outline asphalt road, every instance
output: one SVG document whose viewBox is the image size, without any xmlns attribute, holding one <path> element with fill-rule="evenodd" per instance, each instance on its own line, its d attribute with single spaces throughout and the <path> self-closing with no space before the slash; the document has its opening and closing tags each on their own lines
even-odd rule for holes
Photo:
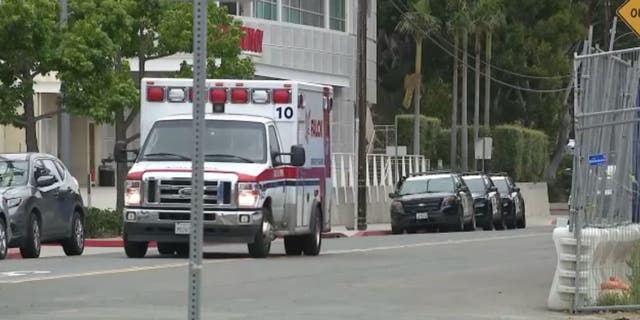
<svg viewBox="0 0 640 320">
<path fill-rule="evenodd" d="M 546 311 L 546 300 L 556 262 L 550 227 L 532 227 L 524 230 L 406 235 L 323 240 L 323 254 L 317 257 L 285 257 L 281 240 L 274 243 L 273 256 L 265 261 L 247 258 L 245 247 L 236 245 L 209 247 L 204 266 L 202 289 L 202 319 L 489 319 L 567 319 L 568 315 Z M 160 257 L 153 248 L 148 259 L 127 259 L 122 252 L 76 257 L 56 257 L 33 260 L 8 260 L 0 262 L 0 319 L 52 320 L 109 319 L 187 319 L 187 259 Z"/>
</svg>

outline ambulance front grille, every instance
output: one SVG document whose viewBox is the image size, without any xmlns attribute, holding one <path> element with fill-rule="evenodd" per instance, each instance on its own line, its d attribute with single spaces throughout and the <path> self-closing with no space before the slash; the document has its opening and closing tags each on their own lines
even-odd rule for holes
<svg viewBox="0 0 640 320">
<path fill-rule="evenodd" d="M 171 179 L 151 179 L 146 181 L 146 202 L 150 204 L 162 205 L 164 207 L 189 207 L 191 204 L 192 191 L 191 178 L 173 178 Z M 223 181 L 205 181 L 204 198 L 204 206 L 211 206 L 227 205 L 231 204 L 232 196 L 231 182 Z"/>
</svg>

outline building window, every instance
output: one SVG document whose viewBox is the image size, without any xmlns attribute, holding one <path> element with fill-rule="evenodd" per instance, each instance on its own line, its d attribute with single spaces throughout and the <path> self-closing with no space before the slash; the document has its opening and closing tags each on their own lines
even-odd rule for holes
<svg viewBox="0 0 640 320">
<path fill-rule="evenodd" d="M 346 9 L 345 0 L 330 0 L 330 29 L 335 30 L 342 31 L 346 31 Z"/>
<path fill-rule="evenodd" d="M 255 0 L 255 10 L 256 8 L 255 17 L 270 20 L 277 20 L 277 0 Z"/>
<path fill-rule="evenodd" d="M 240 16 L 241 14 L 240 6 L 238 2 L 234 1 L 220 1 L 219 4 L 220 7 L 226 7 L 227 11 L 230 15 L 233 15 Z"/>
<path fill-rule="evenodd" d="M 282 21 L 317 27 L 324 27 L 324 1 L 320 0 L 282 0 Z"/>
</svg>

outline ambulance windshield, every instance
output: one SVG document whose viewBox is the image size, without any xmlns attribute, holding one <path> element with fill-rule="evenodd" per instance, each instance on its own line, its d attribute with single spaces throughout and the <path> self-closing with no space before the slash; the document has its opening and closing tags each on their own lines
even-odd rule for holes
<svg viewBox="0 0 640 320">
<path fill-rule="evenodd" d="M 207 120 L 204 135 L 204 145 L 205 161 L 212 162 L 264 163 L 267 161 L 266 132 L 264 124 L 256 122 L 235 121 Z M 141 160 L 148 161 L 191 161 L 193 149 L 192 120 L 168 120 L 155 123 L 148 136 L 141 151 Z"/>
</svg>

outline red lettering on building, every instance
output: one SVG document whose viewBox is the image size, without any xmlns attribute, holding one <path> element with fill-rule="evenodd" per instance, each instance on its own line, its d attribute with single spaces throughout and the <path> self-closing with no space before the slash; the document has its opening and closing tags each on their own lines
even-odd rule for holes
<svg viewBox="0 0 640 320">
<path fill-rule="evenodd" d="M 263 49 L 263 36 L 264 32 L 259 29 L 247 27 L 241 27 L 243 34 L 242 38 L 240 40 L 240 44 L 241 50 L 245 52 L 262 53 Z M 223 33 L 228 32 L 230 26 L 220 26 L 220 28 Z M 218 37 L 214 37 L 214 41 L 220 39 L 219 35 Z"/>
<path fill-rule="evenodd" d="M 241 27 L 244 32 L 244 36 L 241 40 L 240 46 L 243 51 L 258 53 L 262 53 L 263 47 L 262 49 L 263 43 L 263 31 L 259 29 L 252 28 L 246 27 Z"/>
</svg>

